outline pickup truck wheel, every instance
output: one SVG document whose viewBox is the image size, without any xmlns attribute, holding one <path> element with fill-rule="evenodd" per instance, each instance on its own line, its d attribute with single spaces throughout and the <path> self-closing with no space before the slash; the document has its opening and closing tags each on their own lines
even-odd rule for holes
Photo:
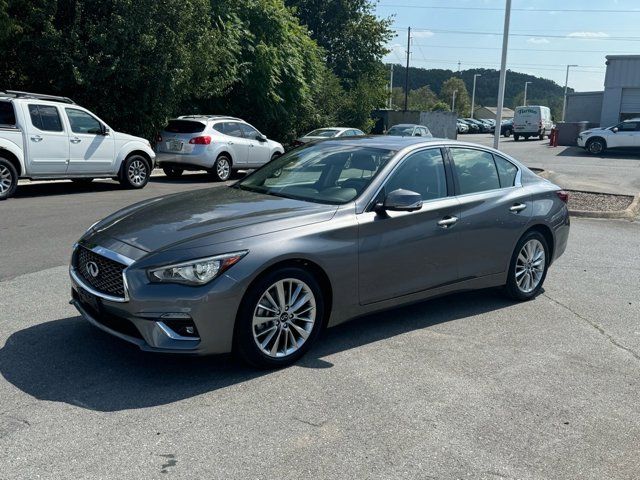
<svg viewBox="0 0 640 480">
<path fill-rule="evenodd" d="M 4 158 L 0 157 L 0 200 L 4 200 L 12 196 L 15 192 L 18 182 L 18 174 L 13 164 Z"/>
<path fill-rule="evenodd" d="M 185 170 L 173 167 L 162 167 L 162 169 L 166 176 L 172 178 L 177 178 L 181 176 Z"/>
<path fill-rule="evenodd" d="M 133 189 L 141 189 L 148 183 L 150 175 L 150 170 L 148 160 L 140 155 L 132 155 L 127 158 L 123 164 L 119 179 L 120 182 L 123 187 Z"/>
</svg>

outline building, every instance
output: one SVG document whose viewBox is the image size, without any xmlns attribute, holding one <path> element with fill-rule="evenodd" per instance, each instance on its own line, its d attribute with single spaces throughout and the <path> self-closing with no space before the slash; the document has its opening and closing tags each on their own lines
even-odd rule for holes
<svg viewBox="0 0 640 480">
<path fill-rule="evenodd" d="M 474 110 L 474 117 L 478 119 L 489 119 L 496 120 L 497 114 L 497 107 L 479 107 Z M 515 111 L 505 107 L 502 110 L 502 119 L 510 119 L 514 118 Z"/>
<path fill-rule="evenodd" d="M 605 57 L 607 68 L 605 78 L 604 92 L 581 92 L 568 94 L 565 118 L 565 122 L 575 122 L 586 121 L 599 124 L 604 127 L 614 125 L 623 120 L 640 116 L 640 55 L 610 55 Z"/>
</svg>

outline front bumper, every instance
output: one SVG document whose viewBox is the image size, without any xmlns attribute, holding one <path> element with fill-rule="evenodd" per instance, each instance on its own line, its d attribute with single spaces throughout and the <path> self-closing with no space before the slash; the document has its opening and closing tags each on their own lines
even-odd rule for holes
<svg viewBox="0 0 640 480">
<path fill-rule="evenodd" d="M 577 145 L 580 147 L 585 147 L 586 143 L 586 137 L 584 137 L 578 136 L 577 141 Z"/>
<path fill-rule="evenodd" d="M 108 333 L 137 346 L 144 351 L 205 355 L 231 352 L 236 315 L 242 296 L 241 289 L 236 281 L 224 274 L 209 284 L 199 287 L 171 284 L 152 284 L 147 280 L 144 270 L 137 270 L 129 265 L 124 274 L 126 281 L 126 299 L 116 299 L 93 289 L 77 272 L 72 264 L 70 268 L 71 284 L 71 303 L 89 323 Z"/>
</svg>

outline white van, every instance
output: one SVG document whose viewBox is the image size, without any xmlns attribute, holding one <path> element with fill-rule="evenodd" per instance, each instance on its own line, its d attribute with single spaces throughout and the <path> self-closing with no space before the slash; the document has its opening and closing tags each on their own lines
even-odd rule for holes
<svg viewBox="0 0 640 480">
<path fill-rule="evenodd" d="M 553 126 L 550 109 L 545 106 L 521 106 L 516 108 L 513 123 L 513 129 L 514 141 L 518 141 L 522 137 L 527 138 L 537 136 L 542 140 L 549 134 Z"/>
</svg>

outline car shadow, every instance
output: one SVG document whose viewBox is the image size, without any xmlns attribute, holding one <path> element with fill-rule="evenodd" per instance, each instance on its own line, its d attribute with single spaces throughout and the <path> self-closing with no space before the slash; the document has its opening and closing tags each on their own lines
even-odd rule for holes
<svg viewBox="0 0 640 480">
<path fill-rule="evenodd" d="M 564 149 L 556 155 L 563 156 L 582 157 L 594 159 L 603 159 L 614 158 L 618 160 L 626 160 L 637 161 L 640 154 L 640 149 L 620 149 L 606 150 L 603 154 L 597 155 L 591 154 L 581 147 L 575 146 L 559 146 Z"/>
<path fill-rule="evenodd" d="M 80 317 L 70 317 L 33 326 L 12 334 L 0 350 L 0 374 L 18 389 L 40 400 L 61 402 L 96 411 L 116 411 L 149 407 L 167 404 L 271 374 L 270 372 L 251 368 L 229 356 L 192 357 L 141 352 L 138 348 L 95 329 Z M 325 359 L 331 355 L 409 332 L 507 307 L 514 304 L 497 291 L 489 290 L 458 294 L 362 317 L 327 330 L 316 345 L 297 364 L 298 368 L 330 368 L 334 365 Z"/>
<path fill-rule="evenodd" d="M 120 184 L 115 181 L 109 180 L 100 180 L 85 184 L 79 184 L 69 181 L 58 181 L 35 183 L 20 183 L 13 197 L 16 198 L 29 198 L 45 196 L 75 195 L 83 193 L 96 193 L 122 190 Z"/>
<path fill-rule="evenodd" d="M 80 317 L 71 317 L 44 323 L 20 330 L 9 337 L 0 351 L 0 373 L 9 382 L 22 391 L 38 399 L 66 403 L 91 410 L 112 412 L 167 404 L 270 374 L 270 372 L 251 368 L 227 355 L 221 356 L 199 357 L 146 353 L 131 345 L 94 328 Z M 327 330 L 318 343 L 296 365 L 303 368 L 330 368 L 334 365 L 325 359 L 331 355 L 409 332 L 507 307 L 513 304 L 500 293 L 492 289 L 453 295 L 359 318 Z"/>
</svg>

